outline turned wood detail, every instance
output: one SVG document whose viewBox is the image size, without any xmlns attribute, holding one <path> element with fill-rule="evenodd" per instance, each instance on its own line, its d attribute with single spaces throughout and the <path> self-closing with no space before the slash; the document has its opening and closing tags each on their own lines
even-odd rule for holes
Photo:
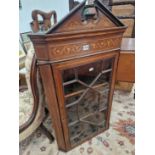
<svg viewBox="0 0 155 155">
<path fill-rule="evenodd" d="M 32 18 L 33 20 L 30 24 L 33 31 L 33 32 L 37 32 L 41 30 L 41 31 L 45 31 L 49 29 L 49 27 L 50 29 L 52 25 L 51 22 L 52 15 L 54 19 L 54 24 L 58 23 L 57 22 L 57 16 L 56 11 L 51 11 L 48 13 L 44 12 L 40 10 L 33 10 L 32 13 Z M 42 22 L 38 20 L 38 15 L 40 15 L 43 19 L 43 21 Z"/>
<path fill-rule="evenodd" d="M 90 52 L 92 51 L 101 50 L 105 49 L 104 50 L 115 48 L 118 48 L 120 45 L 121 41 L 121 37 L 117 37 L 119 38 L 107 38 L 102 40 L 98 40 L 93 42 L 88 42 L 76 44 L 66 45 L 64 45 L 56 47 L 54 46 L 50 48 L 50 53 L 53 57 L 66 56 L 73 55 L 77 53 L 81 53 L 84 52 L 88 53 L 88 51 Z M 90 48 L 88 49 L 82 49 L 86 47 L 83 46 L 88 46 L 85 48 Z"/>
</svg>

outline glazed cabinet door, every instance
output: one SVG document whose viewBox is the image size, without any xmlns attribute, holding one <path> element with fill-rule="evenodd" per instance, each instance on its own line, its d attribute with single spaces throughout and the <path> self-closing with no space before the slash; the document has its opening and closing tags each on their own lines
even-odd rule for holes
<svg viewBox="0 0 155 155">
<path fill-rule="evenodd" d="M 109 54 L 107 55 L 103 55 L 99 57 L 91 58 L 79 59 L 79 61 L 75 60 L 53 65 L 56 87 L 61 118 L 66 144 L 67 149 L 73 148 L 75 146 L 87 140 L 108 128 L 108 124 L 111 106 L 113 87 L 115 78 L 114 74 L 116 69 L 118 56 L 117 54 Z"/>
</svg>

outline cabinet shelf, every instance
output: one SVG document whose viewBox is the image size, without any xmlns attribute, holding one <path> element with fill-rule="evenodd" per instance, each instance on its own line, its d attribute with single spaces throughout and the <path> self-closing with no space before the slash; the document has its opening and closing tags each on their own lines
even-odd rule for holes
<svg viewBox="0 0 155 155">
<path fill-rule="evenodd" d="M 72 106 L 76 105 L 80 102 L 78 100 L 76 101 L 66 105 L 66 108 L 68 108 Z M 110 89 L 107 89 L 103 91 L 102 94 L 106 93 L 107 91 L 108 93 Z"/>
<path fill-rule="evenodd" d="M 103 87 L 104 87 L 104 91 L 100 92 L 102 94 L 108 91 L 109 91 L 109 83 L 108 82 L 104 82 L 106 83 L 98 84 L 92 87 L 92 89 L 97 89 Z M 84 89 L 82 89 L 78 91 L 68 94 L 64 96 L 65 98 L 66 99 L 70 97 L 76 96 L 83 93 L 86 89 L 90 89 L 88 88 Z M 68 103 L 66 106 L 66 107 L 70 107 Z M 69 103 L 74 105 L 77 103 Z M 76 102 L 76 101 L 75 100 L 75 102 Z"/>
</svg>

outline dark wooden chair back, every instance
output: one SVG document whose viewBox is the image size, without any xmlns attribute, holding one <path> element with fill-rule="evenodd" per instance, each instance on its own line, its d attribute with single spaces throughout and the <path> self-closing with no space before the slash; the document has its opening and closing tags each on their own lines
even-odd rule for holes
<svg viewBox="0 0 155 155">
<path fill-rule="evenodd" d="M 20 133 L 30 126 L 33 121 L 34 120 L 38 109 L 39 99 L 37 85 L 37 73 L 36 58 L 34 54 L 32 61 L 30 75 L 30 83 L 32 91 L 32 95 L 34 100 L 33 99 L 34 103 L 32 104 L 34 104 L 31 117 L 29 118 L 27 122 L 25 122 L 21 127 L 20 125 L 19 132 Z M 19 91 L 23 91 L 29 88 L 26 87 L 28 86 L 23 86 L 19 88 Z"/>
</svg>

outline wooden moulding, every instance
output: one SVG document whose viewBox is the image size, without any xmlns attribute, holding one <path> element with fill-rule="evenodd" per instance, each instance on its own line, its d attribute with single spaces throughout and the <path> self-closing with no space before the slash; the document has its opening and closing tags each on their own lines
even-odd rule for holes
<svg viewBox="0 0 155 155">
<path fill-rule="evenodd" d="M 120 34 L 117 33 L 112 36 L 105 35 L 104 37 L 103 35 L 99 36 L 87 37 L 89 38 L 84 37 L 71 40 L 69 39 L 62 40 L 56 41 L 56 40 L 52 42 L 51 41 L 46 43 L 47 44 L 34 43 L 34 46 L 38 60 L 47 60 L 53 62 L 53 63 L 56 62 L 73 59 L 74 58 L 78 58 L 86 56 L 93 55 L 120 49 L 121 42 L 122 38 L 122 33 Z"/>
<path fill-rule="evenodd" d="M 94 54 L 98 53 L 102 51 L 102 52 L 114 49 L 118 49 L 120 47 L 121 41 L 121 36 L 115 36 L 117 37 L 101 38 L 101 36 L 99 40 L 99 38 L 91 39 L 93 38 L 89 39 L 85 40 L 85 39 L 70 41 L 68 43 L 62 44 L 58 44 L 58 43 L 54 45 L 54 44 L 49 46 L 49 59 L 54 61 L 59 60 L 61 60 L 69 58 L 74 58 L 80 56 L 85 56 L 90 54 Z"/>
</svg>

